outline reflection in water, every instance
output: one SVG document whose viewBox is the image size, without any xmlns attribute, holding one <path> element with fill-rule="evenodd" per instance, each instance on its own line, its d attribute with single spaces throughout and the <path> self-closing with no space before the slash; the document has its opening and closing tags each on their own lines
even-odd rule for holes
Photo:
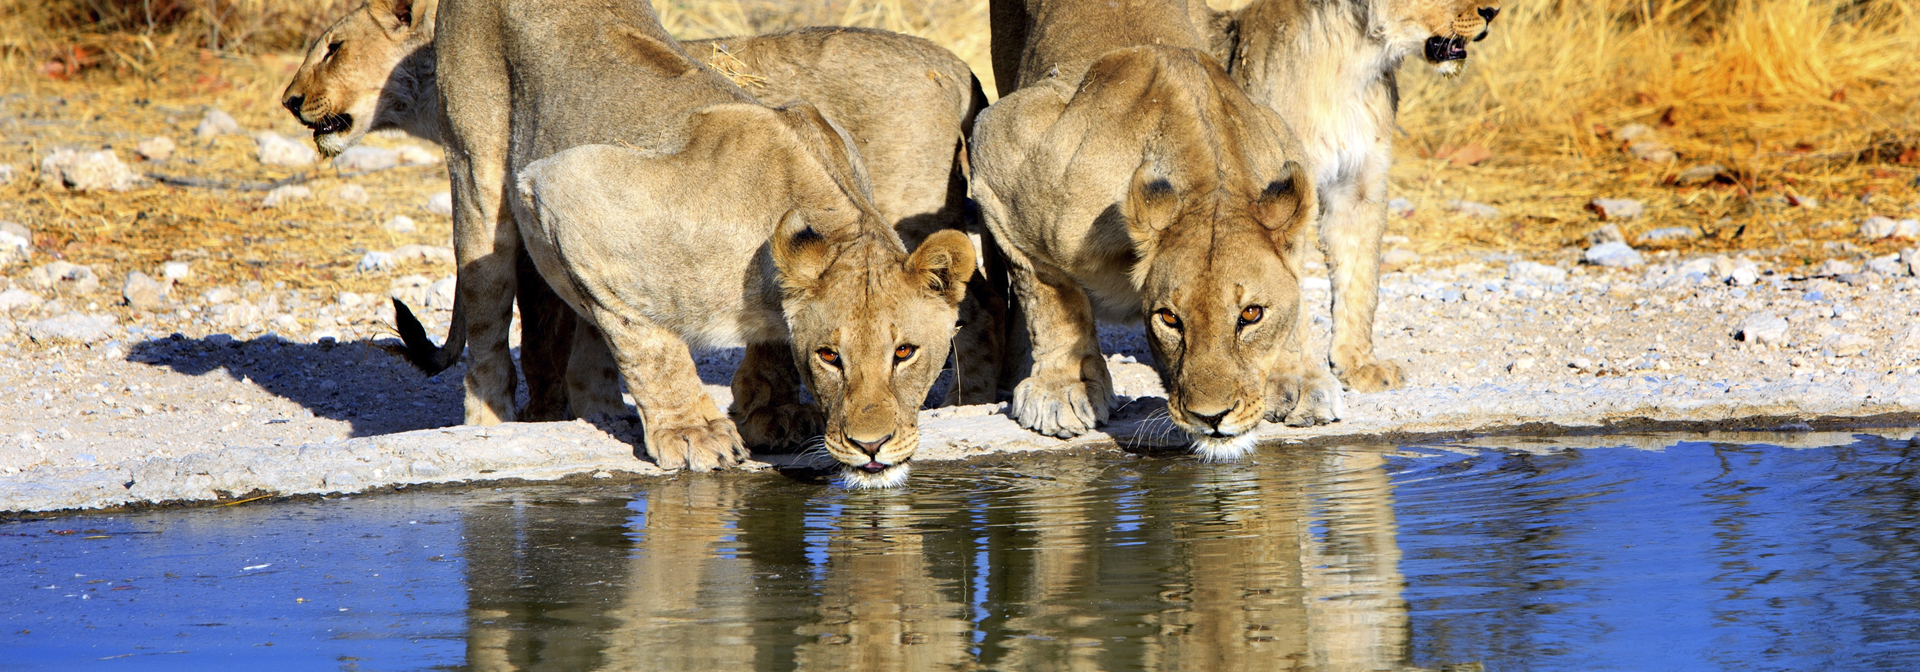
<svg viewBox="0 0 1920 672">
<path fill-rule="evenodd" d="M 688 476 L 653 486 L 636 498 L 494 503 L 468 508 L 469 664 L 476 669 L 629 669 L 900 670 L 991 668 L 1025 670 L 1388 670 L 1406 667 L 1408 639 L 1389 478 L 1381 453 L 1307 450 L 1231 467 L 1143 459 L 1120 464 L 1088 457 L 1042 458 L 977 469 L 918 474 L 913 488 L 899 492 L 849 492 L 767 478 Z"/>
</svg>

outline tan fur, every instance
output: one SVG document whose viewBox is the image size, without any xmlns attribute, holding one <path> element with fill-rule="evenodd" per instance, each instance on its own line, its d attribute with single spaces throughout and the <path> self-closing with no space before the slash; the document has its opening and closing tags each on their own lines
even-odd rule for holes
<svg viewBox="0 0 1920 672">
<path fill-rule="evenodd" d="M 1371 392 L 1402 386 L 1406 375 L 1399 364 L 1374 356 L 1372 329 L 1377 303 L 1380 241 L 1386 225 L 1386 186 L 1398 93 L 1393 74 L 1405 56 L 1422 54 L 1429 38 L 1453 39 L 1458 45 L 1483 36 L 1500 3 L 1486 0 L 1259 0 L 1219 21 L 1213 43 L 1227 45 L 1231 75 L 1256 101 L 1275 110 L 1299 136 L 1316 170 L 1314 179 L 1322 200 L 1321 243 L 1329 263 L 1332 286 L 1333 336 L 1329 355 L 1334 371 L 1353 390 Z M 1434 63 L 1443 72 L 1457 71 L 1461 60 Z"/>
<path fill-rule="evenodd" d="M 940 230 L 978 228 L 966 214 L 965 185 L 958 161 L 963 131 L 985 103 L 972 74 L 956 56 L 920 38 L 864 29 L 819 28 L 756 37 L 724 38 L 687 43 L 688 54 L 718 65 L 751 85 L 754 96 L 773 106 L 809 101 L 846 128 L 873 172 L 874 205 L 913 246 Z M 325 91 L 386 89 L 372 117 L 387 125 L 408 124 L 437 131 L 440 115 L 430 20 L 405 39 L 387 39 L 386 18 L 394 6 L 378 0 L 340 20 L 319 39 L 286 93 L 287 100 L 303 99 L 310 112 L 301 119 L 314 124 L 331 112 L 313 101 L 347 99 Z M 521 365 L 528 377 L 530 403 L 516 417 L 536 420 L 625 412 L 611 356 L 592 325 L 579 325 L 543 282 L 527 282 L 533 265 L 521 255 L 518 288 L 524 328 Z M 734 382 L 736 404 L 732 414 L 751 445 L 769 446 L 798 442 L 817 434 L 820 423 L 811 407 L 799 404 L 794 367 L 783 349 L 751 346 Z M 952 400 L 969 403 L 992 402 L 998 373 L 1004 292 L 983 276 L 973 281 L 961 310 L 967 326 L 953 339 L 958 378 Z M 468 380 L 469 423 L 516 418 L 501 411 L 514 390 L 510 366 L 494 366 L 476 339 Z M 452 348 L 470 334 L 505 334 L 481 320 L 464 330 L 460 322 L 470 311 L 457 308 Z M 463 284 L 475 273 L 514 272 L 490 260 L 462 266 Z M 636 61 L 672 64 L 671 53 L 655 49 L 635 52 Z M 359 67 L 340 67 L 325 55 L 332 44 L 341 44 L 338 56 L 354 56 Z M 485 242 L 486 229 L 456 232 L 456 241 Z M 358 129 L 350 138 L 316 137 L 343 150 L 367 129 Z M 473 286 L 500 286 L 498 279 L 471 278 Z M 471 302 L 491 308 L 499 306 L 500 295 Z M 495 244 L 501 236 L 518 236 L 510 227 L 495 227 Z M 383 53 L 405 46 L 411 56 Z"/>
<path fill-rule="evenodd" d="M 1032 375 L 1018 385 L 1011 413 L 1024 427 L 1063 438 L 1087 432 L 1107 418 L 1112 386 L 1094 333 L 1094 320 L 1146 321 L 1149 340 L 1167 390 L 1170 416 L 1208 457 L 1235 458 L 1250 448 L 1250 433 L 1263 417 L 1303 424 L 1333 421 L 1340 413 L 1339 383 L 1303 357 L 1298 306 L 1299 248 L 1318 207 L 1299 144 L 1271 110 L 1252 103 L 1205 50 L 1208 42 L 1194 20 L 1197 5 L 1159 0 L 1029 0 L 1015 10 L 994 2 L 996 71 L 1009 67 L 1003 35 L 1022 35 L 1017 90 L 982 113 L 974 132 L 972 185 L 986 220 L 1009 258 L 1014 286 L 1034 347 Z M 1239 318 L 1247 308 L 1258 309 L 1257 319 L 1242 325 Z"/>
</svg>

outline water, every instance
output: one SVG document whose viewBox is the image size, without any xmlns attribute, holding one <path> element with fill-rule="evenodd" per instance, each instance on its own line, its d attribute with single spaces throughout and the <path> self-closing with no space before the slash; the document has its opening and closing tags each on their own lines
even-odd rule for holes
<svg viewBox="0 0 1920 672">
<path fill-rule="evenodd" d="M 690 477 L 631 486 L 478 488 L 135 514 L 72 516 L 0 524 L 0 669 L 541 669 L 1496 670 L 1920 670 L 1920 444 L 1906 434 L 1807 434 L 1500 439 L 1404 447 L 1264 448 L 1250 464 L 1208 465 L 1190 459 L 1117 455 L 1028 456 L 987 464 L 920 467 L 906 491 L 852 492 L 773 474 Z"/>
</svg>

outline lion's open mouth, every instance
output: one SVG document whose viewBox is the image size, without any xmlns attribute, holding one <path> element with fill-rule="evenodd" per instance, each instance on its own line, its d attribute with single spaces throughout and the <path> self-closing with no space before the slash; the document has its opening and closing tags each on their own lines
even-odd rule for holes
<svg viewBox="0 0 1920 672">
<path fill-rule="evenodd" d="M 315 137 L 323 136 L 346 131 L 352 127 L 352 116 L 344 113 L 335 113 L 327 116 L 316 122 L 307 123 L 303 122 L 312 132 Z"/>
<path fill-rule="evenodd" d="M 1426 42 L 1424 52 L 1425 58 L 1430 62 L 1436 64 L 1467 59 L 1466 47 L 1467 39 L 1463 37 L 1448 37 L 1432 36 Z"/>
</svg>

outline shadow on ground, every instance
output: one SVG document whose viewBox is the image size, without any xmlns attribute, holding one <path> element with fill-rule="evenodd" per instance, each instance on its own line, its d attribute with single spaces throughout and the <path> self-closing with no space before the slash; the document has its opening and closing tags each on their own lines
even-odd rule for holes
<svg viewBox="0 0 1920 672">
<path fill-rule="evenodd" d="M 127 360 L 194 376 L 223 375 L 234 381 L 245 380 L 308 409 L 314 416 L 350 423 L 352 436 L 366 436 L 456 425 L 463 420 L 461 382 L 465 367 L 457 366 L 431 378 L 374 343 L 355 341 L 340 343 L 291 343 L 270 335 L 243 341 L 224 335 L 214 335 L 203 338 L 167 337 L 140 342 L 131 346 Z"/>
</svg>

